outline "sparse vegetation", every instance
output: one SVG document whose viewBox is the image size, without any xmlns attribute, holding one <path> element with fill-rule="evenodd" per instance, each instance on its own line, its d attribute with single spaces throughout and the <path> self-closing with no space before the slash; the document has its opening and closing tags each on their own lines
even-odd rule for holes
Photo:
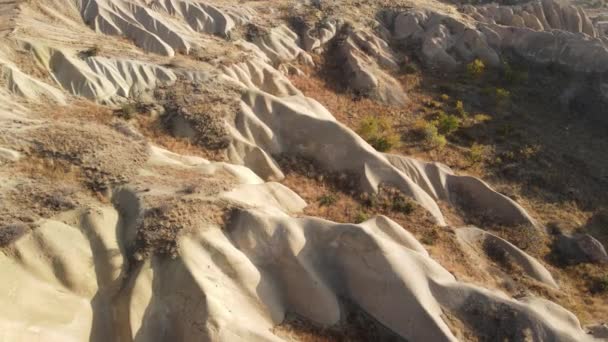
<svg viewBox="0 0 608 342">
<path fill-rule="evenodd" d="M 465 118 L 469 116 L 468 112 L 466 111 L 464 107 L 464 103 L 460 100 L 458 100 L 455 105 L 455 108 L 457 113 L 460 117 Z"/>
<path fill-rule="evenodd" d="M 326 194 L 319 197 L 318 201 L 320 206 L 324 206 L 329 207 L 333 205 L 337 202 L 337 198 L 335 195 L 331 194 Z"/>
<path fill-rule="evenodd" d="M 452 134 L 457 131 L 461 124 L 461 120 L 455 115 L 447 114 L 443 111 L 439 111 L 437 118 L 434 122 L 434 124 L 437 128 L 440 133 L 447 136 Z"/>
<path fill-rule="evenodd" d="M 358 224 L 366 221 L 370 218 L 368 214 L 366 212 L 362 211 L 358 211 L 356 217 L 355 215 L 355 220 L 354 222 Z"/>
<path fill-rule="evenodd" d="M 94 57 L 99 55 L 101 51 L 101 49 L 99 45 L 93 45 L 93 46 L 79 53 L 80 58 L 87 58 Z"/>
<path fill-rule="evenodd" d="M 509 90 L 503 88 L 487 86 L 483 90 L 484 95 L 490 97 L 497 106 L 504 106 L 510 103 L 511 98 L 511 94 Z"/>
<path fill-rule="evenodd" d="M 130 120 L 134 118 L 138 111 L 137 106 L 134 102 L 125 102 L 121 107 L 118 115 L 126 120 Z"/>
<path fill-rule="evenodd" d="M 440 134 L 436 126 L 432 123 L 426 121 L 420 118 L 415 125 L 415 129 L 421 134 L 426 145 L 431 148 L 437 148 L 441 149 L 446 145 L 447 141 L 444 135 Z"/>
<path fill-rule="evenodd" d="M 397 196 L 393 198 L 392 208 L 393 210 L 404 214 L 407 215 L 411 214 L 414 210 L 415 206 L 412 200 L 401 195 L 402 196 Z"/>
<path fill-rule="evenodd" d="M 496 88 L 495 93 L 496 100 L 497 104 L 502 105 L 506 104 L 510 101 L 511 93 L 507 90 L 503 88 Z"/>
<path fill-rule="evenodd" d="M 385 152 L 397 146 L 400 141 L 400 137 L 394 133 L 391 124 L 387 118 L 379 118 L 375 116 L 368 116 L 362 120 L 358 130 L 359 135 L 377 150 L 381 152 Z"/>
<path fill-rule="evenodd" d="M 605 276 L 601 276 L 594 279 L 594 283 L 592 286 L 592 291 L 596 293 L 608 293 L 608 275 L 603 275 Z"/>
<path fill-rule="evenodd" d="M 474 119 L 475 122 L 477 123 L 481 123 L 489 121 L 492 119 L 489 115 L 479 113 L 481 114 L 475 114 Z"/>
<path fill-rule="evenodd" d="M 476 164 L 482 161 L 484 158 L 486 147 L 480 144 L 475 143 L 470 149 L 467 156 L 471 164 Z"/>
<path fill-rule="evenodd" d="M 466 68 L 467 72 L 467 74 L 470 78 L 477 79 L 481 78 L 484 75 L 486 67 L 484 62 L 483 61 L 479 59 L 475 59 L 475 60 L 469 63 Z"/>
<path fill-rule="evenodd" d="M 415 64 L 411 63 L 407 63 L 403 62 L 401 66 L 402 72 L 406 74 L 414 74 L 419 71 L 419 69 Z"/>
</svg>

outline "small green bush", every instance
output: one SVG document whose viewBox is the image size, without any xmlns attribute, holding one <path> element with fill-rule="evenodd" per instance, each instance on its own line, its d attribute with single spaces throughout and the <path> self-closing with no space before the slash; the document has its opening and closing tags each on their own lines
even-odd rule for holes
<svg viewBox="0 0 608 342">
<path fill-rule="evenodd" d="M 386 118 L 380 118 L 373 116 L 369 116 L 364 118 L 359 126 L 358 133 L 364 139 L 377 150 L 381 152 L 385 152 L 399 145 L 400 141 L 400 137 L 394 132 L 390 123 Z"/>
<path fill-rule="evenodd" d="M 499 104 L 505 104 L 509 102 L 511 95 L 511 93 L 507 90 L 503 88 L 496 88 L 495 94 L 496 102 Z"/>
<path fill-rule="evenodd" d="M 360 223 L 367 221 L 369 219 L 369 215 L 366 213 L 362 211 L 359 211 L 356 216 L 355 219 L 355 223 L 359 224 Z"/>
<path fill-rule="evenodd" d="M 481 113 L 477 113 L 479 114 L 475 114 L 474 119 L 474 120 L 476 123 L 480 123 L 492 120 L 492 119 L 489 115 Z"/>
<path fill-rule="evenodd" d="M 442 111 L 438 112 L 438 117 L 436 121 L 436 126 L 439 132 L 445 135 L 449 135 L 457 131 L 461 124 L 461 120 L 457 116 L 453 115 L 449 115 Z"/>
<path fill-rule="evenodd" d="M 403 63 L 401 67 L 404 74 L 413 74 L 419 71 L 419 69 L 415 64 L 411 63 Z"/>
<path fill-rule="evenodd" d="M 438 130 L 434 122 L 428 122 L 422 119 L 418 119 L 414 125 L 414 129 L 420 134 L 426 143 L 427 146 L 431 148 L 437 148 L 441 149 L 446 145 L 447 141 L 445 136 L 441 135 Z"/>
<path fill-rule="evenodd" d="M 443 107 L 443 104 L 438 101 L 430 100 L 426 100 L 424 103 L 426 107 L 431 108 L 433 108 L 438 109 Z"/>
<path fill-rule="evenodd" d="M 423 130 L 424 138 L 427 144 L 431 147 L 440 149 L 444 147 L 447 143 L 445 136 L 441 135 L 435 125 L 428 123 Z"/>
<path fill-rule="evenodd" d="M 334 205 L 337 201 L 338 200 L 336 196 L 332 194 L 327 194 L 322 196 L 318 199 L 320 207 L 321 206 L 330 206 Z"/>
<path fill-rule="evenodd" d="M 464 103 L 462 101 L 458 100 L 455 105 L 455 108 L 459 116 L 463 117 L 464 118 L 468 117 L 469 114 L 468 113 L 465 109 L 464 107 Z"/>
<path fill-rule="evenodd" d="M 483 159 L 485 154 L 486 148 L 485 146 L 475 143 L 468 152 L 467 157 L 469 161 L 473 164 L 480 163 Z"/>
<path fill-rule="evenodd" d="M 91 57 L 98 56 L 101 51 L 101 49 L 99 45 L 95 45 L 85 50 L 80 52 L 79 54 L 81 58 L 87 58 Z"/>
<path fill-rule="evenodd" d="M 137 113 L 137 107 L 134 103 L 130 102 L 129 102 L 122 105 L 120 111 L 120 116 L 125 119 L 128 120 L 132 119 Z"/>
<path fill-rule="evenodd" d="M 415 206 L 413 202 L 407 198 L 403 196 L 398 196 L 393 199 L 392 208 L 392 210 L 408 215 L 412 213 L 415 209 Z"/>
<path fill-rule="evenodd" d="M 467 73 L 469 77 L 476 79 L 480 78 L 485 73 L 485 69 L 486 67 L 483 61 L 479 59 L 475 59 L 475 60 L 468 64 L 467 65 L 466 70 L 467 68 Z"/>
<path fill-rule="evenodd" d="M 400 142 L 400 138 L 398 135 L 394 134 L 387 134 L 389 135 L 382 136 L 375 139 L 370 140 L 370 143 L 377 151 L 384 152 L 388 151 L 399 144 Z"/>
</svg>

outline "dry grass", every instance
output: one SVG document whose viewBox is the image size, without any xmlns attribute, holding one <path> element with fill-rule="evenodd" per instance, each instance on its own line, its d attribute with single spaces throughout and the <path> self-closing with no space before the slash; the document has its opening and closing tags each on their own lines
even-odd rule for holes
<svg viewBox="0 0 608 342">
<path fill-rule="evenodd" d="M 224 150 L 210 150 L 193 143 L 189 139 L 177 137 L 170 135 L 159 120 L 151 118 L 147 116 L 141 116 L 137 118 L 138 128 L 140 132 L 144 135 L 149 142 L 178 154 L 186 155 L 197 156 L 214 161 L 226 161 L 227 157 Z"/>
<path fill-rule="evenodd" d="M 292 341 L 309 342 L 325 342 L 346 341 L 350 342 L 383 341 L 391 341 L 398 342 L 404 340 L 379 323 L 373 318 L 347 299 L 341 299 L 342 307 L 342 319 L 337 325 L 330 327 L 323 327 L 315 324 L 309 320 L 297 315 L 288 313 L 285 320 L 279 325 L 273 328 L 272 332 L 281 338 Z"/>
<path fill-rule="evenodd" d="M 317 100 L 329 109 L 339 121 L 356 130 L 367 115 L 381 115 L 390 121 L 396 132 L 402 135 L 402 143 L 396 152 L 426 160 L 440 161 L 458 172 L 480 177 L 488 182 L 501 192 L 516 200 L 543 224 L 562 221 L 566 231 L 590 231 L 607 246 L 608 234 L 602 233 L 593 217 L 598 217 L 603 203 L 608 204 L 604 195 L 608 193 L 605 183 L 598 181 L 597 174 L 590 174 L 590 166 L 601 174 L 601 168 L 608 160 L 597 162 L 601 147 L 608 144 L 608 139 L 597 137 L 585 137 L 584 124 L 580 123 L 573 133 L 558 140 L 550 136 L 556 132 L 563 132 L 559 125 L 568 119 L 552 104 L 521 98 L 519 88 L 509 88 L 511 105 L 498 107 L 494 102 L 484 103 L 467 94 L 483 94 L 484 82 L 496 82 L 480 80 L 470 83 L 416 71 L 399 77 L 411 101 L 406 107 L 392 107 L 338 92 L 313 70 L 305 70 L 308 75 L 292 77 L 292 81 L 304 94 Z M 492 229 L 494 233 L 514 243 L 543 262 L 560 284 L 561 291 L 552 290 L 517 271 L 509 270 L 495 262 L 489 262 L 511 280 L 505 281 L 479 271 L 473 261 L 466 255 L 449 230 L 437 229 L 411 216 L 400 216 L 388 211 L 384 213 L 415 234 L 427 247 L 433 258 L 460 279 L 505 291 L 513 295 L 530 292 L 556 302 L 572 311 L 585 323 L 593 323 L 600 317 L 608 317 L 608 294 L 593 290 L 608 272 L 604 266 L 586 264 L 567 268 L 553 264 L 550 255 L 551 238 L 540 234 L 527 234 L 525 229 L 493 227 L 491 222 L 483 223 L 482 228 Z M 316 215 L 340 222 L 354 222 L 381 212 L 368 209 L 350 194 L 341 192 L 325 183 L 288 173 L 285 183 L 310 203 L 307 214 Z M 444 149 L 430 148 L 416 134 L 416 122 L 430 122 L 438 111 L 445 111 L 461 118 L 463 126 L 451 136 Z M 584 153 L 590 162 L 583 167 L 569 163 L 563 152 L 568 153 L 575 146 L 593 147 Z M 459 225 L 471 222 L 464 215 L 445 203 L 440 205 L 449 222 Z M 316 193 L 333 193 L 338 199 L 332 209 L 316 205 Z M 505 175 L 503 170 L 506 165 L 521 171 L 514 175 Z M 547 110 L 554 110 L 555 122 L 547 122 Z M 569 185 L 551 188 L 544 184 Z M 462 115 L 466 111 L 485 114 Z M 571 141 L 565 150 L 563 141 Z M 559 165 L 560 172 L 555 172 L 555 165 Z M 502 89 L 502 84 L 493 89 Z"/>
<path fill-rule="evenodd" d="M 79 183 L 84 180 L 84 176 L 79 168 L 72 164 L 62 160 L 58 159 L 35 157 L 28 157 L 21 160 L 13 166 L 18 174 L 34 179 L 43 179 L 51 181 L 59 181 L 75 183 Z"/>
</svg>

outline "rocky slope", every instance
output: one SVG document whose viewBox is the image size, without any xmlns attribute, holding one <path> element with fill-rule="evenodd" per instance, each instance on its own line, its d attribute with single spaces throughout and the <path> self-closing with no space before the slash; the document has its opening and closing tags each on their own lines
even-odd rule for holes
<svg viewBox="0 0 608 342">
<path fill-rule="evenodd" d="M 0 2 L 0 272 L 5 280 L 0 284 L 0 328 L 2 340 L 88 341 L 254 341 L 305 340 L 299 329 L 284 329 L 295 314 L 312 329 L 312 337 L 322 339 L 324 329 L 338 329 L 340 336 L 354 336 L 345 322 L 352 313 L 365 317 L 366 327 L 383 331 L 381 339 L 420 341 L 486 340 L 591 341 L 607 339 L 605 296 L 592 308 L 600 315 L 582 324 L 571 311 L 532 291 L 517 295 L 503 291 L 490 267 L 498 259 L 541 292 L 558 296 L 571 294 L 572 279 L 555 277 L 547 264 L 483 226 L 475 227 L 463 224 L 481 216 L 490 224 L 546 237 L 548 229 L 522 206 L 481 179 L 454 171 L 443 164 L 378 150 L 318 101 L 305 95 L 289 78 L 327 63 L 329 78 L 356 98 L 400 109 L 413 101 L 399 79 L 405 50 L 427 66 L 449 74 L 477 59 L 499 69 L 511 54 L 532 65 L 550 64 L 581 81 L 563 96 L 566 105 L 590 100 L 601 122 L 606 121 L 608 43 L 582 9 L 545 0 L 512 7 L 491 5 L 458 7 L 437 2 L 377 1 L 352 2 L 141 0 L 36 0 L 24 2 Z M 351 197 L 383 198 L 386 186 L 391 186 L 391 211 L 413 211 L 450 241 L 460 257 L 447 266 L 448 249 L 439 261 L 417 237 L 387 215 L 368 216 L 356 223 L 340 223 L 304 214 L 309 203 L 287 185 L 286 159 L 293 158 L 296 169 L 313 165 L 318 171 L 312 181 L 337 180 Z M 561 244 L 583 262 L 605 267 L 608 260 L 603 243 L 589 235 L 582 238 L 563 235 Z M 479 267 L 478 277 L 464 277 L 455 265 L 462 262 Z"/>
</svg>

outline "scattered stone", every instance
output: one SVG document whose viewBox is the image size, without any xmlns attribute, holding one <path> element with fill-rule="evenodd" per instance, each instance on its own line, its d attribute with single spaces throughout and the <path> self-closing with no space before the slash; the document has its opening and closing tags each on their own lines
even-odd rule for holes
<svg viewBox="0 0 608 342">
<path fill-rule="evenodd" d="M 589 234 L 578 234 L 570 235 L 562 234 L 557 237 L 554 243 L 553 249 L 559 259 L 566 264 L 574 264 L 589 263 L 604 264 L 608 263 L 608 255 L 603 245 Z"/>
</svg>

